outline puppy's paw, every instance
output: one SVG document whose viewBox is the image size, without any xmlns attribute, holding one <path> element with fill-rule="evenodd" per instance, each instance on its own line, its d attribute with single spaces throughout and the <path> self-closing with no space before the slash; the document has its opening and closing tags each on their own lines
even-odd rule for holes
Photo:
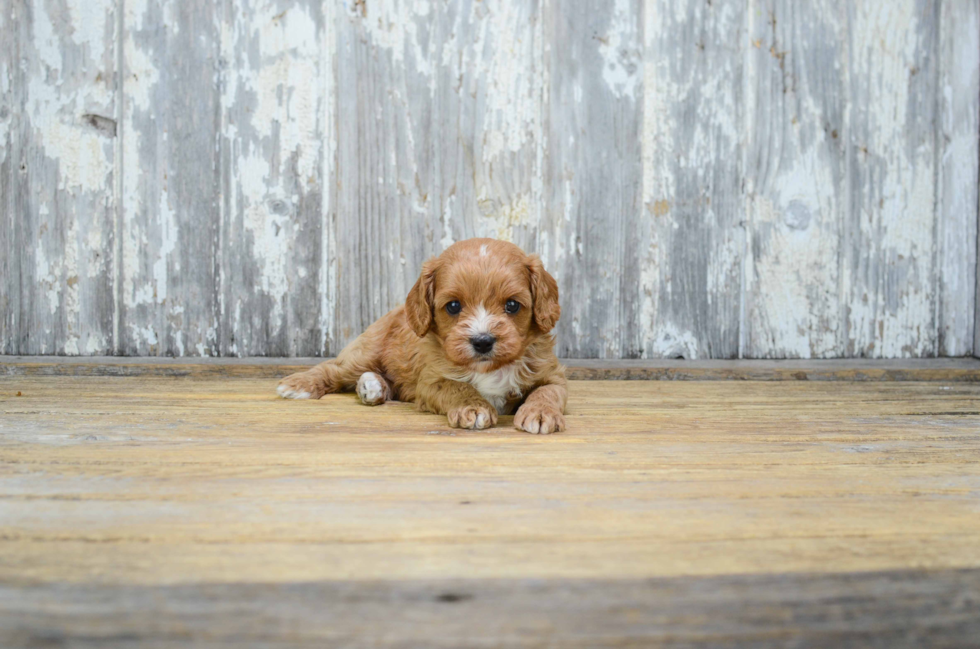
<svg viewBox="0 0 980 649">
<path fill-rule="evenodd" d="M 526 403 L 519 408 L 514 418 L 514 424 L 517 429 L 533 434 L 549 434 L 553 432 L 560 432 L 565 430 L 565 422 L 563 414 L 557 409 L 552 407 L 543 407 L 539 405 Z"/>
<path fill-rule="evenodd" d="M 325 383 L 319 374 L 307 371 L 293 374 L 281 380 L 277 388 L 277 392 L 282 398 L 291 399 L 319 399 L 327 392 Z"/>
<path fill-rule="evenodd" d="M 357 384 L 356 389 L 357 394 L 361 402 L 366 405 L 376 405 L 383 404 L 388 398 L 388 392 L 386 380 L 372 372 L 365 372 L 360 377 Z"/>
<path fill-rule="evenodd" d="M 495 409 L 488 404 L 482 404 L 480 405 L 467 405 L 450 410 L 447 414 L 448 423 L 453 427 L 472 429 L 485 429 L 497 423 L 497 413 Z"/>
</svg>

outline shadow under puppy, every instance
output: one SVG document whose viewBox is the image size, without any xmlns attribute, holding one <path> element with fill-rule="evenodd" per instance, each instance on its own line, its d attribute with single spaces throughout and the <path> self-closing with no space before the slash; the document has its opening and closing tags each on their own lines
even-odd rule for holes
<svg viewBox="0 0 980 649">
<path fill-rule="evenodd" d="M 498 415 L 515 413 L 514 427 L 527 432 L 545 434 L 565 430 L 566 376 L 554 353 L 553 329 L 560 315 L 557 283 L 535 255 L 529 256 L 512 243 L 488 239 L 471 239 L 454 244 L 437 257 L 426 261 L 404 304 L 377 320 L 334 359 L 283 379 L 278 386 L 279 396 L 296 399 L 319 398 L 327 393 L 354 390 L 366 405 L 377 405 L 389 400 L 415 401 L 417 409 L 445 415 L 452 427 L 483 429 L 496 424 Z"/>
</svg>

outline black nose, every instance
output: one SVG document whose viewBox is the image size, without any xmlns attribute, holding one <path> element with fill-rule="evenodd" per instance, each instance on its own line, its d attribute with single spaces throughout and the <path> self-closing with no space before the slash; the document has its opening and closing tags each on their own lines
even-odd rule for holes
<svg viewBox="0 0 980 649">
<path fill-rule="evenodd" d="M 475 351 L 481 354 L 487 354 L 492 350 L 496 340 L 494 336 L 487 334 L 482 334 L 470 338 L 470 342 Z"/>
</svg>

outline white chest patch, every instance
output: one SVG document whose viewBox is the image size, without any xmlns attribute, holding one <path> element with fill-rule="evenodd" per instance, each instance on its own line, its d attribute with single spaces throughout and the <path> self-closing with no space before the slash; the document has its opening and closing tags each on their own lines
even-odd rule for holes
<svg viewBox="0 0 980 649">
<path fill-rule="evenodd" d="M 485 373 L 474 372 L 465 376 L 463 380 L 474 386 L 480 394 L 492 404 L 499 414 L 503 414 L 504 407 L 509 397 L 519 396 L 522 392 L 522 388 L 519 382 L 519 365 L 515 363 L 491 372 Z"/>
</svg>

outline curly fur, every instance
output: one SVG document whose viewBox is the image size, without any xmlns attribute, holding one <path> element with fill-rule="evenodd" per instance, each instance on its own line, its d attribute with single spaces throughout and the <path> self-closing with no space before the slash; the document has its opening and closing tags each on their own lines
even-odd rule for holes
<svg viewBox="0 0 980 649">
<path fill-rule="evenodd" d="M 567 396 L 565 374 L 554 353 L 553 329 L 560 316 L 557 284 L 535 255 L 527 256 L 514 244 L 488 239 L 474 239 L 456 243 L 439 256 L 424 263 L 419 278 L 407 296 L 405 304 L 384 315 L 341 352 L 337 358 L 281 380 L 277 392 L 285 398 L 318 398 L 327 393 L 353 390 L 361 382 L 359 393 L 365 403 L 381 403 L 385 398 L 414 402 L 420 410 L 446 415 L 450 425 L 468 428 L 486 428 L 496 423 L 498 415 L 515 413 L 515 427 L 533 433 L 548 433 L 563 430 Z M 470 339 L 479 334 L 491 335 L 496 341 L 489 355 L 477 353 Z M 507 300 L 516 300 L 521 306 L 515 315 L 504 311 Z M 460 313 L 450 315 L 445 306 L 456 299 L 462 306 Z M 371 398 L 365 397 L 365 380 L 371 387 Z M 375 376 L 382 384 L 380 391 L 374 384 Z M 376 375 L 361 381 L 363 373 Z"/>
</svg>

